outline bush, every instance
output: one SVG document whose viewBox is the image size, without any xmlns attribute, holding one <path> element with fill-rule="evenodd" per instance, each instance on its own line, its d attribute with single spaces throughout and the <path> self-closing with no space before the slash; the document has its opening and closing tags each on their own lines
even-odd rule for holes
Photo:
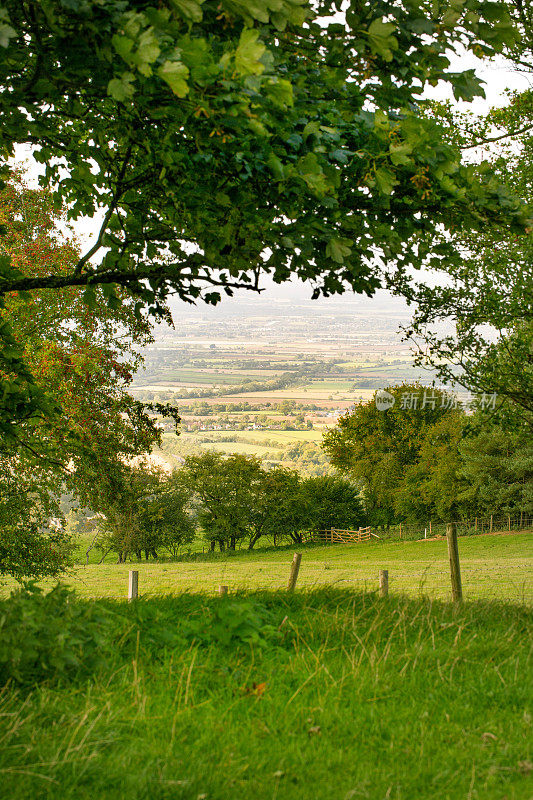
<svg viewBox="0 0 533 800">
<path fill-rule="evenodd" d="M 273 613 L 267 610 L 264 606 L 247 599 L 224 600 L 210 610 L 210 615 L 196 621 L 188 620 L 184 626 L 184 632 L 187 637 L 202 644 L 209 644 L 213 643 L 228 647 L 251 646 L 262 648 L 269 644 L 274 643 L 282 637 L 279 631 L 279 622 Z"/>
<path fill-rule="evenodd" d="M 194 603 L 183 611 L 181 619 L 176 620 L 175 600 L 162 598 L 152 601 L 113 605 L 78 600 L 72 591 L 60 584 L 47 593 L 33 584 L 29 584 L 0 603 L 0 686 L 10 682 L 28 688 L 44 682 L 55 684 L 93 677 L 96 670 L 111 667 L 113 662 L 138 657 L 139 649 L 152 660 L 165 660 L 169 652 L 188 649 L 192 644 L 207 648 L 214 645 L 235 649 L 252 647 L 259 650 L 286 642 L 287 634 L 279 631 L 279 614 L 250 598 L 230 598 L 197 607 Z"/>
<path fill-rule="evenodd" d="M 82 604 L 75 601 L 73 592 L 60 584 L 46 594 L 31 582 L 0 604 L 0 684 L 5 684 L 10 680 L 22 686 L 32 685 L 47 680 L 54 682 L 75 677 L 89 675 L 113 653 L 112 631 L 113 619 L 111 614 L 98 604 Z"/>
</svg>

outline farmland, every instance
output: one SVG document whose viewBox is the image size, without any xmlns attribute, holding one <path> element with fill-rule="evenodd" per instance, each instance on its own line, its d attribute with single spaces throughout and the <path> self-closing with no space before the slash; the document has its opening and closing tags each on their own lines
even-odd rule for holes
<svg viewBox="0 0 533 800">
<path fill-rule="evenodd" d="M 403 318 L 401 314 L 374 316 L 371 321 L 360 311 L 349 316 L 347 305 L 330 306 L 297 305 L 289 311 L 284 304 L 273 302 L 267 310 L 244 306 L 240 316 L 205 317 L 199 312 L 182 315 L 176 329 L 159 332 L 156 343 L 145 352 L 145 370 L 136 377 L 133 392 L 142 401 L 170 403 L 178 406 L 182 419 L 179 440 L 167 425 L 162 451 L 156 454 L 174 466 L 186 455 L 208 449 L 258 456 L 273 464 L 280 463 L 310 474 L 324 474 L 329 469 L 319 447 L 323 431 L 356 403 L 369 400 L 377 387 L 410 380 L 429 381 L 430 375 L 413 368 L 411 354 L 400 341 L 397 328 Z"/>
</svg>

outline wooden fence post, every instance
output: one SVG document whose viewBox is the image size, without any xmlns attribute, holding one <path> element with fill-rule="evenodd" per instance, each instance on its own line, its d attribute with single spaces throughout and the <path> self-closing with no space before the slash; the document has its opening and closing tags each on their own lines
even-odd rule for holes
<svg viewBox="0 0 533 800">
<path fill-rule="evenodd" d="M 218 591 L 220 596 L 224 596 L 228 594 L 228 586 L 226 585 L 219 585 L 219 587 Z"/>
<path fill-rule="evenodd" d="M 452 599 L 457 602 L 462 600 L 462 590 L 460 570 L 458 545 L 457 534 L 457 527 L 455 523 L 447 523 L 446 528 L 446 533 L 450 566 L 450 571 L 452 590 Z"/>
<path fill-rule="evenodd" d="M 493 531 L 493 515 L 491 514 L 490 518 L 490 522 L 489 533 L 492 533 Z"/>
<path fill-rule="evenodd" d="M 401 540 L 402 538 L 402 523 L 400 523 L 400 530 L 399 534 Z"/>
<path fill-rule="evenodd" d="M 138 598 L 138 570 L 130 570 L 129 573 L 128 597 L 128 601 L 132 602 L 131 601 Z"/>
<path fill-rule="evenodd" d="M 287 589 L 289 592 L 294 591 L 297 582 L 299 571 L 302 555 L 301 553 L 294 553 L 291 568 L 290 576 Z"/>
<path fill-rule="evenodd" d="M 429 524 L 429 529 L 430 539 L 432 536 L 432 523 L 430 519 Z"/>
<path fill-rule="evenodd" d="M 508 519 L 508 529 L 510 533 L 511 531 L 511 518 L 509 514 Z"/>
<path fill-rule="evenodd" d="M 388 597 L 388 570 L 380 570 L 379 574 L 379 578 L 380 596 L 383 597 Z"/>
</svg>

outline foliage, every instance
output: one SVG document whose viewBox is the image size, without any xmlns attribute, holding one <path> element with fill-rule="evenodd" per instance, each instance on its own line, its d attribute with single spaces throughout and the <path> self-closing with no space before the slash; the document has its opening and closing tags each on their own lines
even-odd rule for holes
<svg viewBox="0 0 533 800">
<path fill-rule="evenodd" d="M 220 646 L 234 649 L 243 645 L 254 648 L 260 648 L 271 647 L 282 638 L 278 629 L 279 623 L 279 615 L 250 598 L 238 598 L 230 600 L 226 599 L 206 610 L 200 618 L 186 619 L 182 625 L 182 630 L 190 640 L 206 645 L 215 644 Z"/>
<path fill-rule="evenodd" d="M 84 605 L 75 601 L 73 592 L 59 584 L 47 594 L 31 583 L 10 596 L 9 600 L 2 603 L 0 609 L 0 685 L 12 680 L 16 684 L 27 686 L 45 681 L 63 682 L 75 675 L 92 676 L 97 668 L 104 664 L 114 650 L 110 634 L 113 626 L 110 614 L 96 604 Z"/>
<path fill-rule="evenodd" d="M 428 518 L 448 521 L 472 517 L 470 505 L 466 503 L 463 494 L 465 486 L 459 449 L 464 440 L 465 430 L 465 419 L 462 413 L 446 414 L 426 431 L 421 442 L 417 460 L 406 467 L 396 491 L 395 506 L 402 519 L 427 521 Z"/>
<path fill-rule="evenodd" d="M 140 560 L 143 549 L 147 559 L 150 555 L 157 559 L 157 548 L 163 547 L 175 555 L 180 546 L 191 542 L 195 534 L 195 523 L 187 509 L 190 495 L 178 482 L 175 475 L 169 475 L 161 469 L 142 461 L 134 465 L 122 464 L 115 472 L 112 482 L 107 483 L 100 500 L 103 515 L 98 525 L 101 533 L 99 547 L 106 552 L 112 550 L 118 554 L 121 562 L 134 552 Z"/>
<path fill-rule="evenodd" d="M 519 35 L 504 4 L 469 0 L 451 5 L 445 0 L 350 2 L 343 23 L 336 22 L 337 0 L 324 0 L 315 6 L 303 0 L 262 0 L 253 4 L 224 0 L 165 0 L 155 7 L 147 0 L 110 0 L 104 3 L 57 0 L 33 3 L 1 0 L 0 79 L 4 100 L 0 116 L 0 145 L 5 160 L 19 144 L 31 145 L 35 159 L 44 165 L 43 182 L 71 219 L 100 216 L 102 223 L 94 244 L 63 271 L 26 268 L 4 252 L 0 268 L 0 294 L 80 286 L 89 308 L 94 306 L 98 284 L 113 309 L 124 302 L 116 286 L 123 286 L 139 300 L 137 306 L 161 314 L 169 291 L 190 302 L 200 297 L 212 304 L 237 287 L 258 290 L 265 272 L 281 283 L 294 276 L 312 283 L 314 296 L 351 290 L 371 294 L 382 281 L 378 264 L 395 265 L 402 272 L 425 264 L 439 237 L 438 259 L 460 260 L 451 232 L 497 225 L 520 234 L 528 215 L 492 174 L 465 166 L 458 148 L 444 140 L 440 126 L 422 112 L 424 88 L 443 80 L 452 87 L 456 99 L 470 100 L 483 92 L 473 70 L 451 71 L 449 53 L 456 45 L 485 58 L 513 47 Z M 49 413 L 7 328 L 2 333 L 4 390 L 14 419 L 38 411 Z"/>
<path fill-rule="evenodd" d="M 42 397 L 53 398 L 48 408 L 21 415 L 13 414 L 9 394 L 0 410 L 0 517 L 4 550 L 11 553 L 9 564 L 4 556 L 1 569 L 23 576 L 36 576 L 44 573 L 38 563 L 41 558 L 42 569 L 54 575 L 60 567 L 57 533 L 48 542 L 43 529 L 51 517 L 62 518 L 58 500 L 65 488 L 86 503 L 96 502 L 94 487 L 116 469 L 121 459 L 147 450 L 160 437 L 153 420 L 127 390 L 141 361 L 134 348 L 151 340 L 149 323 L 135 316 L 132 302 L 122 292 L 122 302 L 113 308 L 108 305 L 103 288 L 96 290 L 94 309 L 88 309 L 79 289 L 69 287 L 60 291 L 45 290 L 26 296 L 14 292 L 5 297 L 0 312 L 0 326 L 7 329 L 31 376 L 31 383 Z M 36 275 L 52 271 L 59 275 L 66 273 L 79 256 L 77 243 L 65 230 L 65 215 L 55 209 L 53 198 L 46 191 L 29 189 L 16 173 L 0 194 L 0 220 L 5 230 L 1 245 L 19 267 Z"/>
<path fill-rule="evenodd" d="M 233 454 L 226 458 L 214 452 L 209 452 L 198 456 L 192 455 L 187 457 L 183 467 L 179 472 L 179 479 L 198 502 L 198 521 L 214 550 L 216 542 L 222 550 L 227 546 L 234 550 L 238 540 L 244 539 L 249 533 L 252 518 L 263 473 L 259 459 Z"/>
<path fill-rule="evenodd" d="M 297 471 L 280 467 L 276 467 L 263 472 L 259 493 L 254 506 L 252 518 L 252 532 L 249 543 L 250 550 L 261 536 L 268 536 L 273 538 L 274 544 L 280 539 L 289 538 L 296 543 L 300 543 L 302 539 L 301 532 L 310 526 L 310 511 L 308 499 L 302 489 L 302 484 L 300 476 Z"/>
<path fill-rule="evenodd" d="M 142 633 L 144 648 L 149 647 L 156 657 L 176 648 L 186 649 L 192 645 L 216 645 L 233 649 L 243 647 L 262 648 L 274 645 L 283 638 L 278 629 L 280 616 L 251 598 L 236 598 L 206 607 L 201 614 L 184 616 L 175 627 L 176 620 L 155 607 L 141 601 L 136 604 L 134 629 L 124 634 L 122 628 L 126 621 L 123 608 L 111 612 L 101 603 L 83 604 L 69 588 L 61 584 L 46 592 L 31 582 L 0 603 L 0 686 L 9 682 L 26 687 L 42 683 L 65 684 L 73 680 L 85 679 L 106 666 L 118 652 L 124 657 L 134 651 L 137 632 Z"/>
<path fill-rule="evenodd" d="M 498 394 L 501 407 L 499 417 L 503 425 L 519 424 L 524 419 L 533 425 L 533 226 L 527 227 L 527 236 L 518 236 L 502 227 L 489 225 L 477 232 L 466 228 L 452 233 L 457 246 L 463 253 L 463 259 L 457 263 L 445 258 L 433 264 L 437 274 L 429 285 L 414 281 L 409 288 L 391 277 L 390 287 L 409 297 L 416 305 L 413 321 L 405 334 L 419 346 L 418 362 L 433 368 L 444 381 L 457 381 L 470 390 Z M 503 184 L 529 204 L 533 203 L 533 92 L 530 88 L 524 91 L 508 91 L 506 106 L 492 108 L 483 116 L 458 110 L 446 103 L 433 103 L 431 114 L 443 126 L 447 140 L 459 147 L 472 162 L 472 169 L 482 175 L 490 168 Z M 511 55 L 517 69 L 529 76 L 533 75 L 533 18 L 530 5 L 517 0 L 507 3 L 522 35 Z M 443 333 L 442 322 L 446 322 L 448 330 Z M 456 329 L 449 333 L 450 320 Z"/>
<path fill-rule="evenodd" d="M 514 515 L 523 513 L 527 516 L 533 516 L 533 443 L 525 431 L 515 431 L 488 424 L 482 418 L 477 428 L 460 444 L 461 468 L 461 475 L 463 479 L 463 490 L 460 497 L 463 504 L 468 503 L 476 515 L 500 514 L 504 513 Z"/>
<path fill-rule="evenodd" d="M 421 408 L 422 400 L 416 409 L 402 409 L 398 399 L 412 393 L 424 397 L 420 387 L 407 385 L 388 389 L 397 400 L 392 408 L 380 412 L 373 401 L 359 407 L 339 420 L 339 424 L 324 435 L 324 447 L 336 467 L 361 483 L 366 511 L 375 525 L 402 521 L 453 520 L 500 514 L 529 514 L 533 508 L 531 490 L 533 483 L 532 452 L 526 424 L 521 428 L 500 427 L 493 413 L 478 408 L 473 415 L 467 416 L 461 408 L 453 408 L 453 397 L 434 390 L 424 390 L 437 398 L 436 408 Z"/>
<path fill-rule="evenodd" d="M 417 464 L 420 471 L 421 457 L 435 464 L 435 471 L 439 468 L 435 460 L 437 442 L 440 449 L 439 456 L 452 457 L 457 445 L 455 432 L 461 429 L 462 410 L 454 408 L 455 399 L 443 391 L 414 384 L 404 384 L 386 389 L 395 401 L 393 407 L 379 411 L 374 400 L 362 404 L 340 418 L 338 424 L 323 435 L 323 446 L 334 466 L 361 484 L 365 508 L 373 525 L 389 525 L 404 514 L 415 515 L 423 508 L 425 513 L 434 508 L 435 494 L 431 494 L 431 501 L 424 500 L 422 491 L 418 487 L 420 475 L 415 476 L 411 468 Z M 443 436 L 434 428 L 444 425 Z M 421 498 L 406 500 L 413 492 Z M 453 431 L 451 439 L 445 427 Z"/>
<path fill-rule="evenodd" d="M 68 560 L 69 534 L 53 524 L 52 519 L 57 510 L 57 506 L 47 490 L 50 486 L 42 484 L 42 474 L 29 466 L 24 470 L 19 460 L 14 469 L 13 462 L 0 456 L 0 575 L 12 575 L 19 579 L 30 577 L 37 578 L 47 575 L 56 575 L 63 571 Z"/>
<path fill-rule="evenodd" d="M 366 520 L 361 500 L 359 488 L 341 476 L 312 476 L 303 481 L 302 490 L 309 502 L 310 527 L 314 530 L 319 531 L 329 529 L 333 527 L 352 529 L 364 525 Z"/>
<path fill-rule="evenodd" d="M 198 520 L 213 549 L 218 542 L 221 551 L 226 546 L 234 550 L 237 543 L 247 540 L 249 549 L 253 548 L 261 537 L 271 537 L 275 543 L 284 538 L 289 538 L 296 543 L 302 542 L 302 532 L 312 527 L 313 504 L 309 494 L 304 491 L 300 476 L 296 470 L 279 467 L 265 469 L 257 458 L 233 453 L 226 457 L 213 451 L 201 455 L 187 456 L 180 479 L 198 501 Z"/>
</svg>

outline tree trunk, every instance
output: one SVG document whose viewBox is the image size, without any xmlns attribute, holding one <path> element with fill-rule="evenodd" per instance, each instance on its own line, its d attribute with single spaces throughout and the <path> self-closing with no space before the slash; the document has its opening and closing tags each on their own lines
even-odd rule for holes
<svg viewBox="0 0 533 800">
<path fill-rule="evenodd" d="M 250 550 L 252 550 L 254 546 L 257 542 L 261 535 L 260 533 L 252 536 L 249 543 L 248 548 Z"/>
</svg>

